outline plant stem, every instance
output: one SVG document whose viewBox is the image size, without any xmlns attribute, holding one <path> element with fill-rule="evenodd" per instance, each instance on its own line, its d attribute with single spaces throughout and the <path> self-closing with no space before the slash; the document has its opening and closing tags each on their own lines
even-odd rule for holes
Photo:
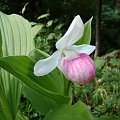
<svg viewBox="0 0 120 120">
<path fill-rule="evenodd" d="M 67 95 L 68 97 L 70 90 L 71 81 L 69 79 L 67 86 L 66 94 L 67 92 L 66 96 Z"/>
</svg>

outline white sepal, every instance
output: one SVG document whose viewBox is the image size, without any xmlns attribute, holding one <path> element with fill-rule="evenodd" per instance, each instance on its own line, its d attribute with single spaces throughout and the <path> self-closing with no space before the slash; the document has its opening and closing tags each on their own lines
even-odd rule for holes
<svg viewBox="0 0 120 120">
<path fill-rule="evenodd" d="M 84 25 L 79 15 L 77 15 L 72 22 L 70 26 L 64 36 L 58 41 L 57 40 L 56 47 L 57 49 L 61 49 L 66 48 L 77 42 L 82 36 L 84 31 Z"/>
</svg>

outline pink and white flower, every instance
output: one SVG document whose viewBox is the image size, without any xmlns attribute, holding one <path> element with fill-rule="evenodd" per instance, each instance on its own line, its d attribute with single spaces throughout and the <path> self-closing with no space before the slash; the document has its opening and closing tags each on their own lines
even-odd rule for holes
<svg viewBox="0 0 120 120">
<path fill-rule="evenodd" d="M 61 70 L 68 79 L 76 83 L 81 84 L 85 84 L 89 82 L 94 79 L 96 71 L 95 65 L 89 55 L 90 54 L 95 50 L 95 46 L 90 45 L 86 44 L 78 45 L 79 46 L 73 45 L 73 44 L 77 42 L 82 36 L 84 31 L 84 25 L 79 15 L 77 15 L 72 22 L 70 26 L 64 36 L 58 41 L 57 40 L 56 46 L 57 50 L 49 57 L 46 59 L 40 60 L 35 64 L 34 69 L 34 74 L 37 76 L 42 76 L 47 74 L 57 67 Z"/>
</svg>

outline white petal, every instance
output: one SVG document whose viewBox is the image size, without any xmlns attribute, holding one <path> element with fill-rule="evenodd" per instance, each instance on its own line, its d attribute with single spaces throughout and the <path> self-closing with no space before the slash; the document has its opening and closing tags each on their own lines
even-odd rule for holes
<svg viewBox="0 0 120 120">
<path fill-rule="evenodd" d="M 76 42 L 82 37 L 84 30 L 84 25 L 79 15 L 77 15 L 72 22 L 70 26 L 65 34 L 56 44 L 56 48 L 58 49 L 62 49 L 68 47 Z"/>
<path fill-rule="evenodd" d="M 80 46 L 73 45 L 68 48 L 64 50 L 64 53 L 67 58 L 72 58 L 77 57 L 77 55 L 81 53 L 85 53 L 89 55 L 90 54 L 95 50 L 95 46 L 90 45 L 86 44 L 82 44 L 84 45 L 78 45 Z"/>
<path fill-rule="evenodd" d="M 58 65 L 60 57 L 61 57 L 61 51 L 58 50 L 51 55 L 51 56 L 46 59 L 40 60 L 35 64 L 34 69 L 34 74 L 37 76 L 42 76 L 48 74 L 50 72 Z"/>
</svg>

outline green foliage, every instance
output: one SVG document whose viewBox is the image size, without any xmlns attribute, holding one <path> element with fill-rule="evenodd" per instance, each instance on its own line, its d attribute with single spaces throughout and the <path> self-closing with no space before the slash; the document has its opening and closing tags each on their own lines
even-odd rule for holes
<svg viewBox="0 0 120 120">
<path fill-rule="evenodd" d="M 27 56 L 10 56 L 12 57 L 8 57 L 1 59 L 0 64 L 1 68 L 2 67 L 11 73 L 16 77 L 23 81 L 25 84 L 31 88 L 31 91 L 29 88 L 25 87 L 25 94 L 32 103 L 38 108 L 41 113 L 46 114 L 48 111 L 49 110 L 59 105 L 59 104 L 68 103 L 70 102 L 70 97 L 65 95 L 67 91 L 66 90 L 68 82 L 66 81 L 58 69 L 55 70 L 51 73 L 45 76 L 41 77 L 36 77 L 33 72 L 34 62 L 30 60 Z M 37 100 L 37 102 L 34 101 Z M 33 93 L 35 94 L 30 94 Z M 28 89 L 30 90 L 27 90 Z M 39 99 L 36 99 L 37 98 Z M 41 98 L 43 99 L 40 99 Z"/>
<path fill-rule="evenodd" d="M 102 11 L 102 18 L 101 27 L 102 25 L 101 32 L 101 49 L 102 47 L 101 52 L 102 54 L 108 52 L 112 51 L 116 49 L 119 49 L 120 47 L 120 41 L 119 43 L 120 38 L 120 34 L 119 33 L 120 29 L 119 25 L 120 27 L 120 9 L 115 2 L 117 1 L 113 0 L 108 2 L 103 2 Z"/>
<path fill-rule="evenodd" d="M 19 109 L 21 112 L 23 114 L 29 118 L 30 120 L 34 120 L 35 118 L 35 120 L 39 120 L 39 118 L 45 117 L 43 116 L 39 113 L 38 112 L 32 105 L 28 99 L 23 95 L 22 95 L 20 104 L 19 105 Z"/>
<path fill-rule="evenodd" d="M 0 12 L 0 50 L 0 58 L 7 56 L 14 55 L 21 55 L 21 54 L 25 55 L 29 53 L 29 51 L 33 49 L 34 48 L 34 44 L 31 27 L 29 22 L 27 20 L 20 16 L 15 14 L 9 15 L 3 14 L 5 13 Z M 11 120 L 16 118 L 17 116 L 19 100 L 20 100 L 22 89 L 22 85 L 18 79 L 13 76 L 9 73 L 2 69 L 0 69 L 0 92 L 1 90 L 0 99 L 0 105 L 1 103 L 3 110 L 4 115 L 5 113 L 6 118 Z"/>
<path fill-rule="evenodd" d="M 102 69 L 103 66 L 104 68 L 105 63 L 105 59 L 102 57 L 96 57 L 94 60 L 95 64 L 96 62 L 96 67 L 98 70 Z"/>
<path fill-rule="evenodd" d="M 41 77 L 37 77 L 33 74 L 33 70 L 34 62 L 30 60 L 27 56 L 9 56 L 11 57 L 6 57 L 1 59 L 0 62 L 0 66 L 8 71 L 18 78 L 24 82 L 27 86 L 24 86 L 24 92 L 27 97 L 35 107 L 40 113 L 44 114 L 48 113 L 48 114 L 45 118 L 45 120 L 49 119 L 53 120 L 53 119 L 57 120 L 57 119 L 61 120 L 62 119 L 74 119 L 72 118 L 73 116 L 76 120 L 81 119 L 87 119 L 92 120 L 92 116 L 91 115 L 87 109 L 88 109 L 83 103 L 79 102 L 76 104 L 72 106 L 68 105 L 62 105 L 65 104 L 69 104 L 70 102 L 70 98 L 68 93 L 67 94 L 69 96 L 66 96 L 66 91 L 67 92 L 69 92 L 66 88 L 70 88 L 66 86 L 68 86 L 68 81 L 64 81 L 64 78 L 61 78 L 60 76 L 60 72 L 56 70 L 51 73 L 48 75 Z M 57 118 L 55 117 L 59 115 L 61 116 Z M 75 114 L 74 115 L 70 113 L 74 113 L 75 111 Z M 51 112 L 48 110 L 52 110 L 52 112 Z M 53 78 L 57 78 L 56 80 Z M 53 72 L 54 76 L 52 74 Z M 39 52 L 41 51 L 36 51 Z"/>
<path fill-rule="evenodd" d="M 2 40 L 1 31 L 0 34 L 0 59 L 2 56 Z"/>
<path fill-rule="evenodd" d="M 7 119 L 9 118 L 11 120 L 17 118 L 18 120 L 20 119 L 24 120 L 28 119 L 19 111 L 18 113 L 18 109 L 19 99 L 21 95 L 21 91 L 23 90 L 24 95 L 27 97 L 36 110 L 45 115 L 51 110 L 64 104 L 71 104 L 71 100 L 70 81 L 66 80 L 66 79 L 58 68 L 57 68 L 52 72 L 49 74 L 45 76 L 40 77 L 36 77 L 33 72 L 34 65 L 37 60 L 42 58 L 46 58 L 49 55 L 42 51 L 34 49 L 29 55 L 29 57 L 27 56 L 23 56 L 20 54 L 28 54 L 28 51 L 32 48 L 34 48 L 33 39 L 35 35 L 39 30 L 36 26 L 32 26 L 32 30 L 29 22 L 21 17 L 17 15 L 12 15 L 8 16 L 2 13 L 1 14 L 1 25 L 2 45 L 1 47 L 3 55 L 1 59 L 0 60 L 0 67 L 3 68 L 2 70 L 4 73 L 3 69 L 5 69 L 8 73 L 3 76 L 5 77 L 10 73 L 13 74 L 9 76 L 14 75 L 15 79 L 11 79 L 9 86 L 11 87 L 9 91 L 12 90 L 14 91 L 14 95 L 19 95 L 19 98 L 17 98 L 17 106 L 16 104 L 9 104 L 9 103 L 3 96 L 5 95 L 0 94 L 0 102 L 2 106 L 4 113 L 6 113 Z M 21 86 L 24 84 L 20 84 L 16 78 L 27 84 L 23 86 L 23 89 L 18 90 L 19 85 Z M 46 27 L 50 27 L 54 23 L 52 19 L 50 22 L 49 20 L 45 26 Z M 55 30 L 59 30 L 63 25 L 64 24 L 61 24 L 56 27 L 55 26 Z M 84 110 L 84 104 L 81 113 L 81 115 L 86 111 L 86 107 Z M 89 112 L 88 111 L 88 115 L 85 117 L 92 119 Z M 26 42 L 25 43 L 21 40 L 24 40 L 24 36 L 26 38 Z M 12 105 L 16 108 L 14 112 L 14 110 L 11 106 Z M 11 99 L 10 99 L 12 103 L 16 102 Z M 80 107 L 78 103 L 75 107 Z M 79 114 L 78 113 L 78 118 L 82 117 Z M 49 39 L 54 39 L 50 37 L 49 35 Z M 5 88 L 7 86 L 1 86 Z M 2 87 L 1 89 L 1 93 L 2 93 Z M 14 89 L 18 91 L 17 92 L 15 91 L 14 90 Z M 45 16 L 41 18 L 43 19 Z M 25 33 L 21 32 L 25 31 Z M 15 22 L 15 24 L 12 23 Z M 9 30 L 11 31 L 6 31 Z M 20 55 L 22 56 L 17 56 Z M 15 84 L 18 83 L 17 85 Z"/>
<path fill-rule="evenodd" d="M 54 21 L 57 17 L 59 22 L 56 24 L 65 23 L 66 26 L 62 30 L 57 33 L 57 31 L 54 31 L 54 26 L 52 29 L 50 26 L 50 30 L 48 30 L 36 38 L 37 48 L 41 48 L 43 50 L 45 49 L 46 52 L 51 54 L 54 50 L 55 49 L 54 46 L 55 41 L 59 39 L 62 35 L 63 32 L 64 34 L 64 29 L 65 29 L 67 28 L 71 21 L 71 20 L 75 15 L 80 14 L 82 18 L 85 22 L 87 20 L 92 16 L 94 16 L 94 18 L 95 21 L 95 18 L 94 13 L 95 15 L 96 5 L 96 1 L 94 0 L 91 3 L 91 0 L 86 0 L 88 1 L 82 0 L 71 0 L 73 1 L 67 0 L 44 0 L 38 1 L 40 0 L 35 0 L 34 2 L 27 0 L 22 1 L 8 0 L 1 0 L 0 5 L 0 10 L 8 14 L 13 13 L 21 14 L 26 18 L 31 21 L 42 22 L 39 20 L 42 19 L 44 19 L 41 21 L 45 21 L 47 20 L 50 25 L 51 22 L 53 27 Z M 101 50 L 100 48 L 101 54 L 108 52 L 109 52 L 120 47 L 120 41 L 119 43 L 120 36 L 119 32 L 120 30 L 119 25 L 120 27 L 120 10 L 119 3 L 117 6 L 117 0 L 103 0 L 102 15 L 102 30 L 101 37 Z M 49 36 L 54 36 L 53 40 L 46 40 L 50 32 L 52 34 Z M 95 38 L 95 30 L 93 30 L 93 35 L 92 40 L 96 39 Z M 43 23 L 45 25 L 48 23 L 46 22 L 45 24 Z M 50 31 L 49 32 L 49 33 L 46 32 Z M 56 37 L 60 36 L 59 37 L 59 38 Z M 36 18 L 41 18 L 39 19 Z M 95 26 L 94 24 L 93 27 Z"/>
<path fill-rule="evenodd" d="M 87 107 L 81 102 L 77 102 L 77 103 L 71 106 L 72 105 L 65 105 L 61 106 L 58 108 L 54 109 L 54 110 L 49 112 L 48 115 L 47 114 L 44 120 L 74 120 L 72 119 L 77 120 L 93 120 L 93 119 Z"/>
<path fill-rule="evenodd" d="M 6 120 L 6 118 L 2 110 L 1 105 L 0 108 L 0 119 L 2 120 Z"/>
<path fill-rule="evenodd" d="M 10 0 L 1 0 L 0 3 L 0 10 L 6 13 L 17 13 L 22 14 L 23 12 L 24 17 L 28 19 L 33 21 L 36 20 L 37 17 L 49 11 L 50 14 L 52 18 L 60 18 L 60 17 L 65 15 L 67 18 L 71 17 L 77 14 L 81 14 L 86 20 L 90 18 L 91 17 L 93 12 L 95 9 L 95 0 L 93 0 L 91 3 L 91 0 L 86 0 L 88 1 L 83 0 L 79 1 L 80 0 L 69 1 L 71 0 L 35 0 L 34 2 L 32 1 L 26 0 L 22 1 Z"/>
<path fill-rule="evenodd" d="M 0 10 L 4 11 L 7 13 L 17 13 L 21 14 L 27 18 L 31 21 L 36 21 L 39 23 L 31 23 L 32 27 L 32 31 L 31 38 L 38 34 L 35 38 L 36 46 L 39 49 L 43 50 L 43 51 L 36 50 L 31 52 L 30 55 L 31 60 L 27 57 L 26 59 L 34 64 L 34 62 L 45 57 L 50 56 L 42 51 L 50 54 L 55 50 L 55 42 L 62 37 L 65 32 L 67 27 L 71 20 L 76 14 L 80 14 L 85 21 L 92 16 L 95 9 L 95 1 L 87 0 L 89 1 L 81 0 L 82 1 L 76 0 L 72 1 L 66 0 L 59 1 L 59 0 L 54 1 L 48 0 L 44 0 L 39 1 L 37 0 L 33 2 L 27 0 L 23 1 L 5 0 L 1 0 L 0 5 Z M 95 62 L 97 66 L 97 75 L 95 79 L 96 80 L 91 83 L 87 85 L 80 86 L 76 85 L 73 86 L 73 92 L 74 94 L 73 99 L 73 103 L 81 99 L 85 103 L 86 103 L 94 115 L 98 116 L 105 115 L 109 115 L 110 117 L 102 116 L 104 117 L 95 118 L 100 120 L 103 119 L 117 119 L 117 117 L 111 117 L 113 115 L 120 116 L 120 99 L 119 101 L 120 95 L 119 96 L 120 90 L 120 69 L 119 71 L 120 65 L 119 52 L 115 52 L 103 57 L 96 58 Z M 120 9 L 116 5 L 116 0 L 103 0 L 102 19 L 102 33 L 101 52 L 102 54 L 108 52 L 112 50 L 120 47 L 120 33 L 119 35 L 120 27 L 119 29 L 120 23 Z M 27 86 L 23 88 L 25 96 L 29 99 L 29 101 L 24 98 L 21 103 L 20 110 L 27 116 L 31 119 L 37 119 L 42 118 L 40 113 L 36 112 L 38 111 L 43 114 L 47 114 L 47 112 L 55 107 L 56 103 L 51 100 L 52 98 L 58 100 L 53 96 L 47 96 L 47 98 L 41 94 L 41 90 L 36 92 L 36 85 L 32 89 Z M 51 75 L 43 79 L 42 84 L 45 89 L 48 89 L 54 93 L 58 92 L 63 95 L 67 95 L 67 90 L 64 91 L 65 88 L 61 86 L 60 90 L 58 87 L 61 83 L 53 82 L 57 80 L 53 76 L 58 73 L 54 71 Z M 17 67 L 22 63 L 23 67 L 20 72 L 23 71 L 22 75 L 19 72 L 19 76 L 23 76 L 25 72 L 24 69 L 27 62 L 20 58 L 18 64 L 16 57 L 16 61 L 14 65 Z M 28 73 L 26 73 L 27 78 L 34 80 L 32 75 L 33 75 L 33 64 L 32 67 L 28 66 L 27 72 L 31 73 L 31 75 Z M 91 38 L 90 33 L 92 28 L 90 28 L 85 37 L 85 42 L 86 40 L 88 44 L 89 39 Z M 23 28 L 22 25 L 19 25 L 20 29 L 22 29 L 20 33 L 21 39 L 23 39 L 24 33 L 31 33 L 31 32 L 23 32 Z M 4 105 L 0 108 L 0 119 L 6 119 L 2 109 Z M 17 31 L 15 26 L 15 22 L 13 22 L 14 27 L 10 27 L 15 31 L 11 31 L 10 29 L 6 29 L 6 31 L 14 33 Z M 0 57 L 2 57 L 2 40 L 0 35 Z M 3 47 L 6 51 L 8 48 L 10 53 L 14 47 L 10 47 L 9 44 L 6 50 L 5 47 Z M 24 116 L 18 112 L 18 119 L 24 119 Z M 13 56 L 12 59 L 6 58 L 4 59 L 9 60 L 8 64 L 12 65 Z M 49 89 L 49 78 L 51 83 L 54 87 Z M 6 24 L 3 24 L 7 26 L 9 22 L 7 20 L 3 20 Z M 15 35 L 13 40 L 19 40 Z M 90 27 L 86 22 L 85 28 Z M 10 72 L 14 71 L 13 68 L 10 66 L 12 69 L 9 69 Z M 25 45 L 26 42 L 21 42 L 23 43 L 21 46 Z M 63 76 L 58 79 L 65 79 Z M 27 80 L 25 83 L 30 85 Z M 65 86 L 69 85 L 66 81 Z M 15 17 L 11 16 L 11 20 Z M 5 32 L 5 36 L 7 36 L 7 32 Z M 35 81 L 35 85 L 39 84 Z M 11 40 L 12 38 L 10 35 L 9 37 Z M 11 43 L 8 41 L 5 43 Z M 62 107 L 58 109 L 62 110 Z M 52 111 L 48 115 L 53 113 Z M 7 51 L 5 56 L 8 54 Z M 47 12 L 47 14 L 42 14 Z M 25 37 L 29 39 L 30 41 L 29 37 Z M 1 97 L 4 102 L 3 97 Z M 37 97 L 39 99 L 34 99 Z M 63 97 L 63 102 L 65 102 Z M 6 61 L 3 62 L 6 64 Z M 29 71 L 29 68 L 32 69 Z M 18 43 L 15 44 L 18 45 Z M 12 108 L 13 107 L 11 103 Z"/>
</svg>

